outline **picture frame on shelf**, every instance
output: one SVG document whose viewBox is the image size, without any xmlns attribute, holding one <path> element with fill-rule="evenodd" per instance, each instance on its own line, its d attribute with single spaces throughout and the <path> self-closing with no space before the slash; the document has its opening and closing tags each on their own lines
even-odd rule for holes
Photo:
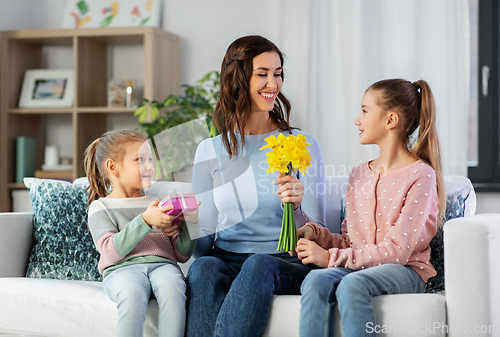
<svg viewBox="0 0 500 337">
<path fill-rule="evenodd" d="M 74 73 L 72 69 L 27 69 L 25 74 L 18 104 L 19 108 L 44 108 L 67 107 L 72 107 L 74 98 Z"/>
</svg>

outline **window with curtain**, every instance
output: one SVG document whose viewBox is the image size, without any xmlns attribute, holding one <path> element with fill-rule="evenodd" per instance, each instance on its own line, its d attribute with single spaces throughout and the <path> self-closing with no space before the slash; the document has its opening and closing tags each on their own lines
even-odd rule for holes
<svg viewBox="0 0 500 337">
<path fill-rule="evenodd" d="M 370 0 L 352 0 L 348 1 L 282 1 L 281 38 L 277 43 L 286 55 L 285 69 L 287 77 L 284 91 L 292 102 L 292 124 L 316 136 L 322 148 L 327 174 L 334 175 L 348 174 L 353 167 L 378 156 L 378 147 L 359 145 L 359 136 L 354 121 L 359 113 L 362 96 L 369 85 L 384 78 L 403 78 L 413 81 L 424 79 L 430 84 L 436 100 L 438 131 L 442 149 L 443 173 L 447 175 L 468 175 L 468 139 L 471 81 L 471 4 L 469 0 Z"/>
<path fill-rule="evenodd" d="M 469 0 L 472 27 L 471 32 L 471 106 L 469 122 L 469 160 L 468 175 L 477 191 L 500 191 L 500 146 L 499 119 L 500 109 L 499 64 L 500 34 L 499 30 L 500 8 L 498 0 Z"/>
</svg>

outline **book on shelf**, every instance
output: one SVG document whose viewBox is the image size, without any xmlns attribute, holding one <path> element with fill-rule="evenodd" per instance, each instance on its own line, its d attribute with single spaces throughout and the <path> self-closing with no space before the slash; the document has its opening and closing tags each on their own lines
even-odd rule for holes
<svg viewBox="0 0 500 337">
<path fill-rule="evenodd" d="M 52 170 L 50 171 L 40 170 L 36 170 L 35 173 L 35 178 L 46 179 L 50 179 L 63 180 L 71 182 L 73 181 L 73 174 L 72 170 L 66 170 L 56 171 Z"/>
<path fill-rule="evenodd" d="M 32 137 L 18 136 L 16 139 L 16 183 L 23 184 L 23 177 L 33 177 L 35 172 L 36 166 L 36 139 Z"/>
</svg>

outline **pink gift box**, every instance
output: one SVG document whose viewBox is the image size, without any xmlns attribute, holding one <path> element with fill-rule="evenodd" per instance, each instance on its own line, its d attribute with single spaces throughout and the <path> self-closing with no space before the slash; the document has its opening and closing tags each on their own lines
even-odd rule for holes
<svg viewBox="0 0 500 337">
<path fill-rule="evenodd" d="M 166 210 L 166 214 L 172 215 L 177 217 L 187 212 L 198 209 L 197 199 L 196 201 L 195 193 L 184 193 L 182 194 L 171 194 L 165 197 L 159 204 L 160 207 L 173 205 L 175 207 L 167 211 Z"/>
</svg>

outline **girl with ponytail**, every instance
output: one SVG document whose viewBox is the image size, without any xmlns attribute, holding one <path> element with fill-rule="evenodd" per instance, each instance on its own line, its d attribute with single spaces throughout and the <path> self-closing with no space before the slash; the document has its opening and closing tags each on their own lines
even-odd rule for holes
<svg viewBox="0 0 500 337">
<path fill-rule="evenodd" d="M 298 230 L 299 240 L 295 251 L 303 264 L 313 264 L 324 269 L 313 269 L 306 277 L 301 287 L 300 336 L 333 336 L 335 316 L 333 312 L 334 304 L 339 304 L 343 336 L 355 336 L 376 335 L 376 323 L 372 297 L 386 294 L 423 292 L 428 279 L 437 274 L 430 262 L 430 242 L 440 225 L 445 208 L 445 193 L 441 168 L 440 147 L 437 135 L 434 99 L 429 85 L 423 79 L 412 83 L 402 79 L 390 79 L 376 82 L 367 89 L 361 102 L 361 114 L 354 120 L 359 129 L 359 140 L 361 144 L 377 144 L 380 149 L 380 157 L 355 167 L 350 174 L 346 196 L 346 216 L 342 225 L 342 234 L 331 234 L 327 229 L 310 222 Z M 416 141 L 412 143 L 412 135 L 418 130 Z"/>
<path fill-rule="evenodd" d="M 150 298 L 153 294 L 158 301 L 159 311 L 158 332 L 160 336 L 184 336 L 185 324 L 185 280 L 176 262 L 186 262 L 191 256 L 196 240 L 191 240 L 187 226 L 194 232 L 198 231 L 198 211 L 192 211 L 178 218 L 183 222 L 172 222 L 174 217 L 164 213 L 174 206 L 159 207 L 157 199 L 152 200 L 140 190 L 150 188 L 154 175 L 151 148 L 144 135 L 134 130 L 116 130 L 105 133 L 86 149 L 84 164 L 89 182 L 89 204 L 88 225 L 100 257 L 98 268 L 103 277 L 103 291 L 117 304 L 118 314 L 117 336 L 143 336 L 144 319 Z"/>
</svg>

